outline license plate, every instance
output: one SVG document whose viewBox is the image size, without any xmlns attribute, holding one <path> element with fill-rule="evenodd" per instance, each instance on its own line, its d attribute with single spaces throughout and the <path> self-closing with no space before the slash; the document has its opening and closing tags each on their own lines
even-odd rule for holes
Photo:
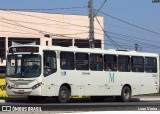
<svg viewBox="0 0 160 114">
<path fill-rule="evenodd" d="M 24 94 L 24 90 L 18 90 L 18 94 Z"/>
</svg>

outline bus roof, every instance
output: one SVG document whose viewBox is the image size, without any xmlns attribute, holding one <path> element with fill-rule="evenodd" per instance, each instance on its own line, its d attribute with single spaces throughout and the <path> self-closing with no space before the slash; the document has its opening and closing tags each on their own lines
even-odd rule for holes
<svg viewBox="0 0 160 114">
<path fill-rule="evenodd" d="M 97 48 L 85 48 L 69 47 L 53 46 L 47 46 L 31 45 L 22 45 L 20 46 L 12 46 L 9 48 L 14 47 L 39 47 L 40 50 L 51 50 L 60 51 L 64 51 L 79 52 L 93 53 L 108 54 L 122 55 L 126 55 L 139 56 L 148 56 L 152 57 L 152 56 L 156 57 L 155 56 L 159 57 L 159 54 L 154 53 L 140 52 L 132 50 L 120 49 L 122 50 L 110 49 L 104 50 Z"/>
</svg>

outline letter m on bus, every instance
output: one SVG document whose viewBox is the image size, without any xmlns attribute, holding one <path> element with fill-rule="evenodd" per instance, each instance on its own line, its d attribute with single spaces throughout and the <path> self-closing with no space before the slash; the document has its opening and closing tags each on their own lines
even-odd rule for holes
<svg viewBox="0 0 160 114">
<path fill-rule="evenodd" d="M 114 73 L 109 73 L 109 81 L 110 83 L 114 83 Z"/>
</svg>

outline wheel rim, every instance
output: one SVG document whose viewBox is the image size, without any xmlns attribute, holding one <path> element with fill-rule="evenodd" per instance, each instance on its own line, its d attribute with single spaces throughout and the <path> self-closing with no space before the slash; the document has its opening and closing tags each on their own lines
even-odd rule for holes
<svg viewBox="0 0 160 114">
<path fill-rule="evenodd" d="M 67 91 L 63 90 L 60 92 L 60 97 L 63 99 L 67 99 L 68 93 L 67 95 Z"/>
<path fill-rule="evenodd" d="M 129 99 L 130 95 L 130 91 L 129 90 L 125 90 L 124 95 L 125 99 Z"/>
</svg>

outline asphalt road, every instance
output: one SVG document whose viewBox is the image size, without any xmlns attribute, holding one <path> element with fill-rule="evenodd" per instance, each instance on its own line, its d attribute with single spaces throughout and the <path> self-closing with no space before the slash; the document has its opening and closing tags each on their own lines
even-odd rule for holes
<svg viewBox="0 0 160 114">
<path fill-rule="evenodd" d="M 89 99 L 71 99 L 69 103 L 58 103 L 53 99 L 49 99 L 43 102 L 37 103 L 31 103 L 27 101 L 29 100 L 23 99 L 7 99 L 6 102 L 2 103 L 0 103 L 0 111 L 4 111 L 8 110 L 15 111 L 139 111 L 160 111 L 160 100 L 152 101 L 140 101 L 140 100 L 136 98 L 132 98 L 131 101 L 126 103 L 122 102 L 116 102 L 115 99 L 111 98 L 107 99 L 103 102 L 93 102 Z"/>
</svg>

